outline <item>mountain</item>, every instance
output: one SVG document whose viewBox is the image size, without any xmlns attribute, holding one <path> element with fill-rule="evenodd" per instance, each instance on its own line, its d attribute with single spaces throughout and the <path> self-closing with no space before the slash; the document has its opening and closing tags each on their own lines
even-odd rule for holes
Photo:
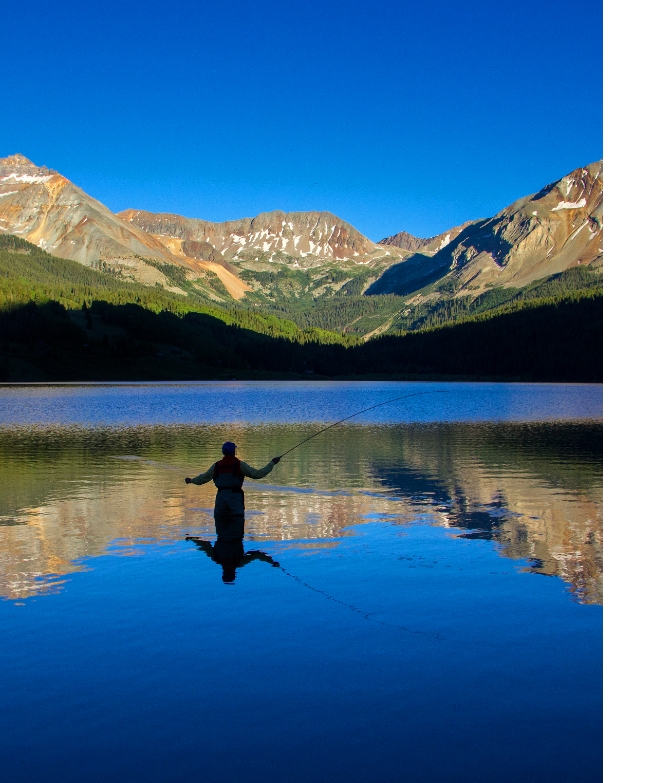
<svg viewBox="0 0 645 783">
<path fill-rule="evenodd" d="M 181 252 L 214 252 L 234 268 L 245 285 L 245 300 L 250 306 L 266 308 L 287 307 L 287 311 L 276 311 L 277 315 L 292 318 L 295 310 L 307 310 L 316 303 L 332 299 L 348 284 L 360 294 L 380 277 L 384 270 L 406 257 L 407 252 L 397 247 L 385 247 L 374 243 L 345 221 L 329 212 L 266 212 L 256 217 L 224 222 L 212 222 L 173 214 L 157 213 L 129 209 L 119 213 L 118 218 L 147 233 L 174 253 Z"/>
<path fill-rule="evenodd" d="M 412 235 L 405 231 L 400 232 L 394 235 L 380 240 L 378 244 L 386 246 L 393 246 L 412 252 L 421 251 L 426 254 L 433 255 L 448 244 L 451 240 L 465 228 L 476 221 L 468 221 L 460 225 L 438 235 L 428 238 L 419 238 Z"/>
<path fill-rule="evenodd" d="M 297 269 L 328 267 L 333 276 L 339 265 L 348 269 L 343 280 L 348 281 L 361 266 L 381 270 L 405 257 L 405 251 L 379 246 L 364 236 L 348 223 L 328 212 L 262 213 L 256 217 L 219 223 L 173 215 L 127 210 L 117 215 L 56 171 L 33 163 L 21 154 L 0 159 L 0 231 L 22 237 L 57 255 L 92 267 L 110 271 L 117 276 L 150 285 L 159 284 L 177 293 L 193 293 L 213 299 L 240 299 L 253 289 L 263 290 L 252 274 L 275 268 L 273 262 Z M 248 282 L 240 278 L 240 271 L 249 267 Z"/>
<path fill-rule="evenodd" d="M 603 165 L 601 161 L 579 168 L 533 195 L 522 198 L 491 218 L 473 222 L 447 232 L 434 253 L 426 254 L 427 245 L 420 245 L 412 256 L 387 270 L 367 291 L 372 294 L 411 294 L 433 284 L 451 292 L 453 296 L 482 293 L 490 288 L 505 287 L 521 288 L 533 282 L 581 265 L 594 268 L 602 268 Z M 412 247 L 414 238 L 403 237 L 403 241 Z"/>
<path fill-rule="evenodd" d="M 57 172 L 45 167 L 38 167 L 22 155 L 16 154 L 0 160 L 0 218 L 2 231 L 20 236 L 46 250 L 87 265 L 103 259 L 110 260 L 125 259 L 137 254 L 168 262 L 173 260 L 162 245 L 145 233 L 123 223 L 105 207 Z M 151 277 L 156 277 L 153 270 Z"/>
<path fill-rule="evenodd" d="M 146 232 L 168 247 L 173 247 L 173 241 L 194 242 L 203 246 L 215 248 L 226 260 L 235 261 L 293 262 L 296 267 L 308 268 L 317 267 L 327 262 L 347 261 L 367 265 L 390 257 L 392 261 L 402 256 L 398 252 L 393 255 L 389 250 L 374 243 L 361 234 L 350 224 L 329 212 L 289 212 L 275 211 L 262 213 L 256 217 L 224 222 L 216 222 L 187 218 L 175 214 L 154 213 L 130 209 L 117 214 L 122 220 Z"/>
<path fill-rule="evenodd" d="M 0 231 L 19 236 L 56 255 L 96 268 L 109 269 L 116 275 L 148 285 L 160 284 L 178 293 L 187 293 L 177 283 L 184 279 L 199 281 L 209 274 L 218 276 L 231 293 L 242 295 L 249 287 L 238 279 L 235 272 L 212 247 L 205 253 L 203 248 L 188 246 L 188 253 L 181 247 L 170 247 L 136 226 L 123 220 L 56 171 L 35 165 L 21 154 L 0 159 Z M 201 292 L 212 298 L 218 298 L 212 288 L 201 286 Z"/>
<path fill-rule="evenodd" d="M 99 269 L 119 279 L 162 286 L 195 302 L 210 300 L 231 304 L 235 300 L 247 309 L 291 320 L 302 329 L 318 328 L 367 338 L 388 332 L 411 331 L 437 326 L 518 302 L 602 290 L 602 161 L 577 169 L 533 195 L 522 198 L 492 217 L 465 223 L 432 237 L 420 239 L 404 231 L 375 243 L 331 212 L 265 212 L 256 217 L 224 222 L 214 222 L 178 215 L 129 209 L 116 215 L 57 172 L 34 164 L 20 154 L 0 159 L 0 235 L 16 234 L 59 256 Z"/>
</svg>

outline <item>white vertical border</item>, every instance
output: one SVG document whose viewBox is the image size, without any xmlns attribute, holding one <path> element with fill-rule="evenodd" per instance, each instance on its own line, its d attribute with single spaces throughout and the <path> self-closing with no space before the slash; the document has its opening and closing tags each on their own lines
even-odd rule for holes
<svg viewBox="0 0 645 783">
<path fill-rule="evenodd" d="M 645 140 L 645 45 L 643 4 L 624 0 L 607 1 L 604 10 L 604 90 L 605 178 L 607 195 L 604 208 L 606 223 L 604 255 L 610 265 L 605 268 L 604 346 L 605 450 L 605 560 L 606 572 L 604 641 L 605 747 L 605 781 L 626 783 L 645 779 L 643 744 L 644 717 L 645 619 L 641 596 L 645 567 L 645 515 L 640 490 L 645 487 L 645 427 L 645 349 L 642 324 L 645 317 L 645 204 L 643 200 Z"/>
</svg>

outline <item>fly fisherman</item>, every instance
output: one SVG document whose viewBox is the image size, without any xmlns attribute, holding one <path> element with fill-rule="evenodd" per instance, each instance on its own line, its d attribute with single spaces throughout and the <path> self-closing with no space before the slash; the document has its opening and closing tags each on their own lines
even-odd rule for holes
<svg viewBox="0 0 645 783">
<path fill-rule="evenodd" d="M 215 525 L 218 541 L 241 541 L 244 535 L 244 493 L 242 487 L 244 478 L 261 479 L 268 475 L 281 458 L 275 456 L 263 469 L 256 469 L 241 461 L 235 455 L 237 446 L 231 442 L 225 442 L 222 447 L 223 459 L 215 463 L 205 472 L 193 478 L 186 477 L 185 483 L 201 485 L 213 480 L 218 490 L 216 497 L 214 511 Z"/>
</svg>

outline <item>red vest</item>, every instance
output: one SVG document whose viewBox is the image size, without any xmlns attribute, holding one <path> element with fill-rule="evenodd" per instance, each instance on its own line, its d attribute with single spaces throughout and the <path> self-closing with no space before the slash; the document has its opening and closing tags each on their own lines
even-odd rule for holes
<svg viewBox="0 0 645 783">
<path fill-rule="evenodd" d="M 228 474 L 232 475 L 237 481 L 232 483 L 241 487 L 244 480 L 244 475 L 241 470 L 240 464 L 240 460 L 236 457 L 232 455 L 226 455 L 223 459 L 216 463 L 214 468 L 213 481 L 215 481 L 219 475 Z"/>
</svg>

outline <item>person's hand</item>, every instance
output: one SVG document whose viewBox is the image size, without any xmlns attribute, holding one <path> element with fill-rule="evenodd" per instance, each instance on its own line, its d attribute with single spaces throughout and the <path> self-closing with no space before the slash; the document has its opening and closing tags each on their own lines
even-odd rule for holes
<svg viewBox="0 0 645 783">
<path fill-rule="evenodd" d="M 192 479 L 188 477 L 185 478 L 185 482 L 186 484 L 190 484 L 192 483 Z"/>
<path fill-rule="evenodd" d="M 272 461 L 274 464 L 278 464 L 280 461 L 281 457 L 278 456 L 273 458 Z"/>
</svg>

